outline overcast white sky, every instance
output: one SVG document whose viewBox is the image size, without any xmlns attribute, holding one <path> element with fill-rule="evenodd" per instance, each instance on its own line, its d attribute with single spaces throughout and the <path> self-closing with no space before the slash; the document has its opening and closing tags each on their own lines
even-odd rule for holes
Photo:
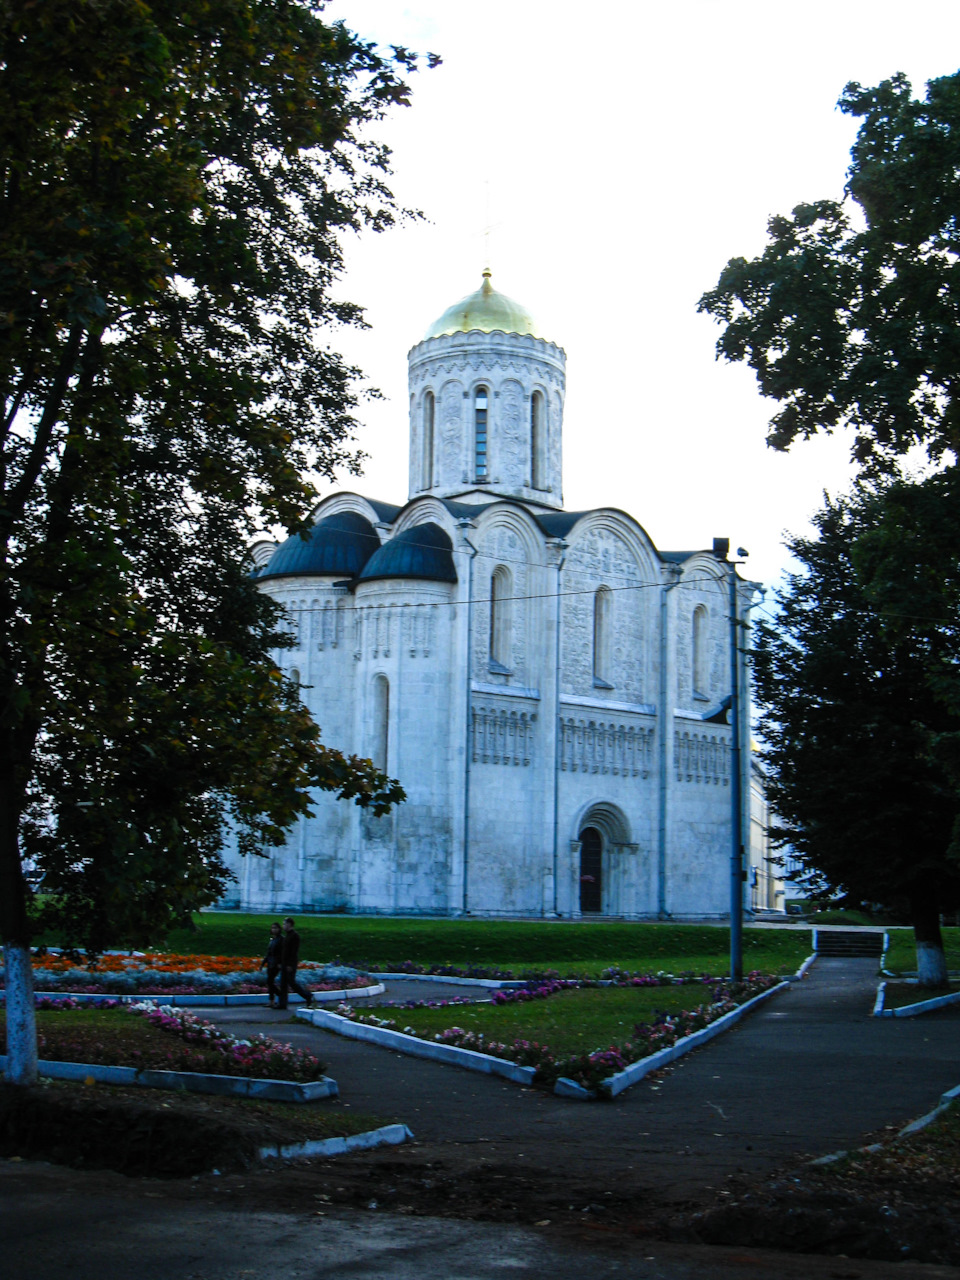
<svg viewBox="0 0 960 1280">
<path fill-rule="evenodd" d="M 693 0 L 670 3 L 559 3 L 555 0 L 484 0 L 483 5 L 434 0 L 332 0 L 326 11 L 367 38 L 439 53 L 444 66 L 414 76 L 413 102 L 376 131 L 395 150 L 393 188 L 402 204 L 422 209 L 427 221 L 353 242 L 341 293 L 365 307 L 371 330 L 331 337 L 388 399 L 364 407 L 361 446 L 371 455 L 360 482 L 346 476 L 341 486 L 399 504 L 407 497 L 406 353 L 442 310 L 480 285 L 489 188 L 493 284 L 532 311 L 542 334 L 567 352 L 564 491 L 568 509 L 613 505 L 634 514 L 661 549 L 702 547 L 719 535 L 751 551 L 745 575 L 771 583 L 784 565 L 782 531 L 803 531 L 825 488 L 836 493 L 848 483 L 848 438 L 799 443 L 788 456 L 774 453 L 763 442 L 773 404 L 762 400 L 749 370 L 714 360 L 717 326 L 695 308 L 730 257 L 762 251 L 767 217 L 809 200 L 841 196 L 855 124 L 834 106 L 848 80 L 871 85 L 902 69 L 919 91 L 927 80 L 960 68 L 960 4 L 938 0 L 805 0 Z"/>
</svg>

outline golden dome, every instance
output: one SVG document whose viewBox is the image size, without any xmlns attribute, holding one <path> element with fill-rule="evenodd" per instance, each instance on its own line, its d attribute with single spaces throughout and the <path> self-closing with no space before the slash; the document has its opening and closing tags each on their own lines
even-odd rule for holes
<svg viewBox="0 0 960 1280">
<path fill-rule="evenodd" d="M 497 331 L 514 334 L 537 336 L 535 325 L 529 313 L 516 302 L 495 290 L 490 283 L 491 271 L 484 270 L 481 288 L 449 307 L 437 321 L 432 324 L 425 335 L 425 339 L 462 332 L 478 331 L 489 332 Z"/>
</svg>

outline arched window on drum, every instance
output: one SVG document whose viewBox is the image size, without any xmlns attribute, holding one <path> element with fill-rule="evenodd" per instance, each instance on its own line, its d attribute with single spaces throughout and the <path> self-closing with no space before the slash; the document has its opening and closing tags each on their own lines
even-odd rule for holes
<svg viewBox="0 0 960 1280">
<path fill-rule="evenodd" d="M 531 398 L 530 428 L 531 470 L 531 488 L 543 490 L 546 486 L 545 476 L 546 472 L 545 457 L 545 403 L 543 395 L 540 391 L 535 391 Z"/>
<path fill-rule="evenodd" d="M 488 474 L 488 392 L 486 387 L 478 387 L 475 393 L 474 402 L 475 448 L 475 479 L 479 482 L 486 481 Z"/>
<path fill-rule="evenodd" d="M 427 391 L 424 398 L 423 407 L 422 438 L 421 488 L 425 490 L 432 488 L 434 483 L 435 398 L 432 391 Z"/>
</svg>

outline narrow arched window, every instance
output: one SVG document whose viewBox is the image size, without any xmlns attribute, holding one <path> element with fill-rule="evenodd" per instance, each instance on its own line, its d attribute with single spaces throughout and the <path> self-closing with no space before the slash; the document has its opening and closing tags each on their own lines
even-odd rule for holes
<svg viewBox="0 0 960 1280">
<path fill-rule="evenodd" d="M 706 700 L 708 696 L 707 689 L 708 684 L 706 651 L 707 647 L 707 608 L 700 604 L 694 611 L 692 621 L 692 684 L 694 697 Z"/>
<path fill-rule="evenodd" d="M 480 482 L 487 478 L 488 471 L 487 456 L 488 434 L 488 393 L 486 388 L 480 386 L 475 393 L 475 479 Z"/>
<path fill-rule="evenodd" d="M 428 391 L 424 397 L 423 412 L 422 466 L 422 489 L 430 489 L 433 485 L 434 453 L 435 398 L 432 391 Z"/>
<path fill-rule="evenodd" d="M 608 588 L 602 587 L 596 591 L 594 598 L 593 629 L 593 682 L 595 687 L 604 688 L 613 688 L 610 678 L 610 660 L 612 617 L 612 594 Z"/>
<path fill-rule="evenodd" d="M 491 584 L 489 644 L 489 663 L 491 670 L 509 674 L 512 655 L 511 576 L 509 570 L 503 566 L 499 566 L 492 575 Z"/>
<path fill-rule="evenodd" d="M 544 460 L 543 456 L 544 446 L 544 400 L 541 392 L 535 391 L 531 398 L 530 429 L 531 469 L 531 486 L 536 489 L 544 489 Z"/>
<path fill-rule="evenodd" d="M 373 725 L 371 758 L 375 767 L 383 772 L 387 771 L 389 726 L 389 682 L 385 676 L 377 675 L 374 680 L 373 695 Z"/>
</svg>

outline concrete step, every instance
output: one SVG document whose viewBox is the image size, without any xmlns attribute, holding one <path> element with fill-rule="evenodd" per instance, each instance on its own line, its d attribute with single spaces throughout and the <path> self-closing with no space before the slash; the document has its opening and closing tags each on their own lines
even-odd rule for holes
<svg viewBox="0 0 960 1280">
<path fill-rule="evenodd" d="M 883 933 L 859 929 L 841 930 L 824 930 L 816 929 L 814 945 L 816 952 L 822 956 L 851 957 L 881 957 L 883 949 Z"/>
</svg>

